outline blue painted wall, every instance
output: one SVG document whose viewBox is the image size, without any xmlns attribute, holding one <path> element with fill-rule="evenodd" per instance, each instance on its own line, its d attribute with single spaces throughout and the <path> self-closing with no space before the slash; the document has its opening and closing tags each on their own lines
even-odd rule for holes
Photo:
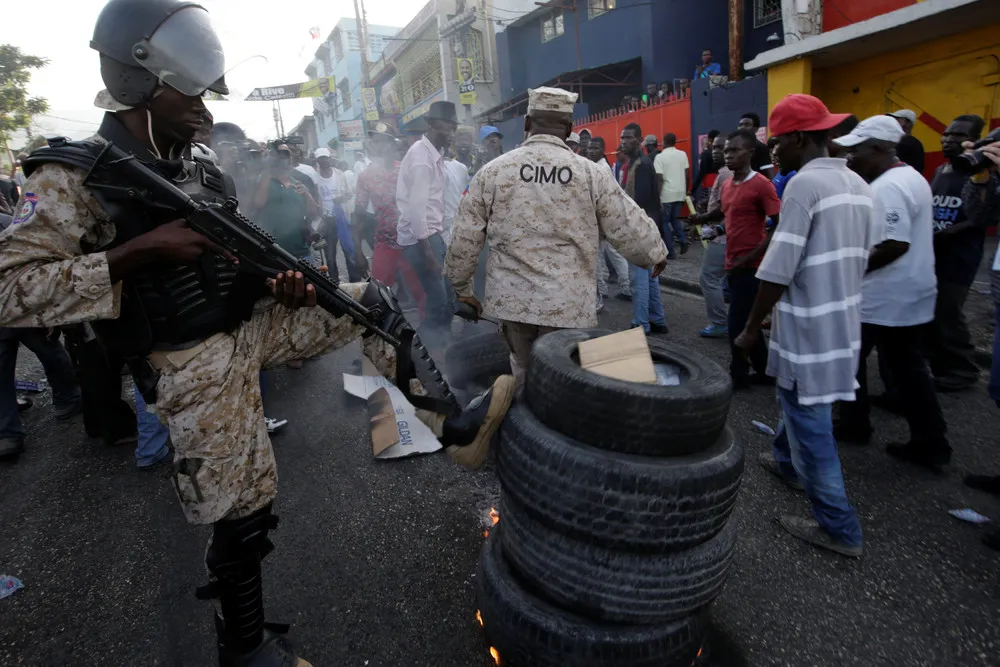
<svg viewBox="0 0 1000 667">
<path fill-rule="evenodd" d="M 711 48 L 717 60 L 725 66 L 728 61 L 728 2 L 724 0 L 621 0 L 615 9 L 590 20 L 584 0 L 578 0 L 581 9 L 579 13 L 580 59 L 578 63 L 576 45 L 576 29 L 573 12 L 564 11 L 564 34 L 547 42 L 542 42 L 541 22 L 546 15 L 540 16 L 520 26 L 510 27 L 498 35 L 497 42 L 502 93 L 505 100 L 564 73 L 638 58 L 642 59 L 641 79 L 645 83 L 691 77 L 704 48 Z M 621 95 L 631 92 L 623 89 Z"/>
<path fill-rule="evenodd" d="M 709 89 L 708 82 L 704 80 L 694 82 L 692 92 L 691 114 L 692 122 L 692 136 L 697 144 L 697 138 L 716 128 L 725 135 L 736 130 L 739 119 L 744 112 L 756 112 L 766 126 L 767 119 L 767 77 L 762 75 L 723 87 Z"/>
</svg>

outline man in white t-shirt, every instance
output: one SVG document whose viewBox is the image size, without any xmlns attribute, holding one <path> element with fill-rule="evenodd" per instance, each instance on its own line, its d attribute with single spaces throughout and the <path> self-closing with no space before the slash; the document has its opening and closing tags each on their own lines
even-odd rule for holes
<svg viewBox="0 0 1000 667">
<path fill-rule="evenodd" d="M 674 232 L 679 237 L 681 254 L 685 254 L 688 249 L 687 235 L 679 216 L 687 191 L 689 171 L 689 161 L 686 153 L 676 148 L 676 134 L 668 133 L 663 137 L 664 149 L 655 156 L 654 163 L 662 208 L 661 233 L 669 251 L 668 259 L 677 257 L 674 250 Z"/>
<path fill-rule="evenodd" d="M 469 185 L 470 179 L 467 167 L 459 161 L 450 157 L 445 159 L 444 167 L 445 175 L 444 202 L 444 228 L 442 235 L 446 244 L 450 243 L 452 223 L 456 214 L 462 197 Z"/>
<path fill-rule="evenodd" d="M 880 115 L 865 119 L 850 133 L 833 141 L 849 149 L 850 168 L 871 184 L 874 198 L 874 238 L 878 242 L 871 250 L 861 292 L 862 348 L 857 378 L 860 385 L 855 402 L 841 404 L 841 419 L 833 431 L 838 441 L 868 442 L 872 433 L 867 386 L 866 358 L 876 346 L 896 382 L 910 431 L 909 443 L 888 445 L 887 452 L 899 458 L 931 467 L 947 464 L 952 453 L 946 437 L 946 428 L 929 369 L 921 352 L 921 330 L 934 316 L 937 291 L 934 267 L 932 190 L 921 174 L 897 158 L 896 147 L 904 133 L 892 117 Z"/>
<path fill-rule="evenodd" d="M 354 262 L 355 250 L 345 207 L 352 197 L 352 191 L 345 172 L 339 168 L 343 163 L 335 163 L 329 150 L 325 148 L 315 150 L 315 157 L 319 168 L 316 175 L 316 181 L 322 212 L 322 221 L 318 231 L 327 240 L 326 258 L 331 275 L 338 276 L 337 261 L 337 246 L 339 241 L 342 248 L 347 266 L 349 279 L 353 282 L 362 278 L 361 272 Z"/>
</svg>

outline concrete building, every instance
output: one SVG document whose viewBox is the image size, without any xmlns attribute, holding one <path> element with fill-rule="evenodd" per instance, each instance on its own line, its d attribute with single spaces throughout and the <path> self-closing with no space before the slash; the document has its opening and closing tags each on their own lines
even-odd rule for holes
<svg viewBox="0 0 1000 667">
<path fill-rule="evenodd" d="M 470 122 L 483 111 L 497 104 L 500 98 L 494 35 L 491 25 L 492 7 L 489 3 L 468 5 L 465 0 L 429 0 L 406 27 L 396 34 L 380 59 L 373 61 L 370 73 L 372 84 L 376 89 L 381 119 L 404 129 L 420 129 L 419 120 L 435 100 L 453 101 L 458 107 L 460 121 Z"/>
<path fill-rule="evenodd" d="M 331 76 L 335 76 L 336 86 L 323 98 L 313 98 L 314 117 L 318 145 L 326 146 L 331 139 L 345 139 L 353 144 L 347 149 L 353 150 L 358 134 L 357 128 L 363 117 L 361 94 L 362 85 L 360 41 L 355 18 L 342 18 L 315 52 L 315 56 L 304 72 L 310 80 Z M 377 61 L 390 43 L 389 38 L 398 32 L 398 27 L 375 25 L 369 24 L 367 32 L 368 40 L 368 61 Z"/>
<path fill-rule="evenodd" d="M 501 103 L 485 112 L 479 120 L 503 127 L 508 145 L 518 141 L 529 88 L 546 85 L 570 89 L 580 94 L 576 116 L 589 117 L 618 108 L 624 96 L 642 97 L 648 84 L 667 84 L 680 98 L 690 86 L 704 49 L 710 49 L 725 78 L 730 76 L 729 31 L 730 0 L 569 0 L 542 7 L 532 0 L 495 0 L 497 50 L 502 94 Z M 783 43 L 781 0 L 742 0 L 743 4 L 742 57 L 751 57 Z"/>
<path fill-rule="evenodd" d="M 839 0 L 835 3 L 813 0 L 820 15 L 813 18 L 814 32 L 778 48 L 760 54 L 746 64 L 748 69 L 767 73 L 769 109 L 790 93 L 809 93 L 820 97 L 831 110 L 854 113 L 860 118 L 904 108 L 914 110 L 919 118 L 913 132 L 926 149 L 925 175 L 929 175 L 941 163 L 940 136 L 949 122 L 958 115 L 971 112 L 984 118 L 990 128 L 1000 126 L 1000 1 L 992 0 Z"/>
</svg>

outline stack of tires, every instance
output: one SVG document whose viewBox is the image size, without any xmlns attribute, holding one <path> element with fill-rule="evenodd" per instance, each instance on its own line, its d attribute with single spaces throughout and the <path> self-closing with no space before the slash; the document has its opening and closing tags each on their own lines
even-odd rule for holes
<svg viewBox="0 0 1000 667">
<path fill-rule="evenodd" d="M 672 365 L 682 378 L 678 386 L 648 385 L 617 380 L 582 370 L 578 362 L 577 343 L 609 333 L 597 330 L 566 330 L 545 336 L 535 344 L 523 400 L 513 406 L 501 431 L 497 464 L 502 488 L 500 521 L 485 544 L 477 577 L 477 599 L 486 637 L 505 665 L 560 667 L 689 667 L 702 649 L 705 607 L 719 594 L 725 582 L 736 544 L 736 526 L 729 521 L 743 472 L 743 451 L 725 425 L 731 394 L 731 379 L 717 364 L 697 354 L 657 340 L 648 341 L 654 362 Z"/>
</svg>

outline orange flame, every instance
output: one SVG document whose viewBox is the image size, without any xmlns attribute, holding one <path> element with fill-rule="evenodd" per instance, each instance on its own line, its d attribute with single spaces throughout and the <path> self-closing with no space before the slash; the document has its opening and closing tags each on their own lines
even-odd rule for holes
<svg viewBox="0 0 1000 667">
<path fill-rule="evenodd" d="M 499 512 L 494 508 L 491 507 L 490 512 L 489 510 L 489 515 L 492 525 L 496 525 L 499 522 L 500 518 Z"/>
<path fill-rule="evenodd" d="M 478 609 L 475 614 L 475 617 L 481 627 L 484 626 L 480 611 Z"/>
<path fill-rule="evenodd" d="M 488 538 L 489 536 L 489 530 L 485 530 L 483 534 L 484 538 Z"/>
<path fill-rule="evenodd" d="M 490 650 L 490 654 L 494 660 L 496 665 L 500 665 L 501 663 L 500 656 L 496 648 L 491 646 L 489 650 Z"/>
</svg>

